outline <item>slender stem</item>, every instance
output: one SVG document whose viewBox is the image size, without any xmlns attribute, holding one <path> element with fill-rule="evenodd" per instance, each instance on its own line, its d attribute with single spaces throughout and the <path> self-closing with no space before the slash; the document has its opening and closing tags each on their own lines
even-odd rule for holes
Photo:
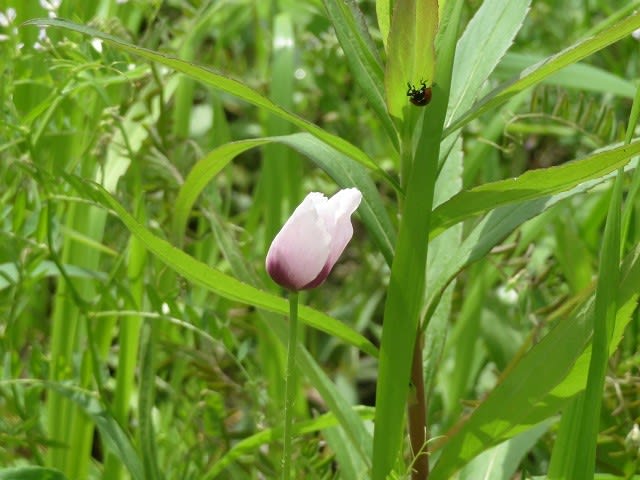
<svg viewBox="0 0 640 480">
<path fill-rule="evenodd" d="M 414 457 L 412 468 L 412 480 L 426 480 L 429 475 L 429 458 L 426 444 L 427 440 L 426 411 L 426 402 L 423 371 L 423 355 L 422 336 L 419 331 L 415 341 L 411 373 L 411 381 L 416 394 L 409 400 L 408 411 L 410 440 Z"/>
<path fill-rule="evenodd" d="M 285 383 L 285 413 L 284 436 L 284 444 L 282 464 L 282 480 L 290 480 L 291 462 L 292 428 L 292 412 L 296 394 L 295 390 L 296 376 L 296 366 L 298 314 L 298 292 L 291 292 L 289 296 L 290 315 L 289 316 L 289 334 Z"/>
</svg>

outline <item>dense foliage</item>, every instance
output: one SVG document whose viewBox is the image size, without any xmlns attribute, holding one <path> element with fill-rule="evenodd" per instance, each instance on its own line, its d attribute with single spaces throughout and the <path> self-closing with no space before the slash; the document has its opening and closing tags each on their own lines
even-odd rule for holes
<svg viewBox="0 0 640 480">
<path fill-rule="evenodd" d="M 301 322 L 293 445 L 294 478 L 411 478 L 411 464 L 427 416 L 430 479 L 591 478 L 633 478 L 640 464 L 640 312 L 640 176 L 638 172 L 640 87 L 640 0 L 447 0 L 427 0 L 363 1 L 141 0 L 0 0 L 0 479 L 149 479 L 278 478 L 281 468 L 287 317 L 286 293 L 265 274 L 265 253 L 283 223 L 308 192 L 358 187 L 364 198 L 354 218 L 355 236 L 322 287 L 301 293 Z M 428 106 L 412 105 L 407 96 L 407 82 L 420 88 L 424 80 L 433 90 Z"/>
</svg>

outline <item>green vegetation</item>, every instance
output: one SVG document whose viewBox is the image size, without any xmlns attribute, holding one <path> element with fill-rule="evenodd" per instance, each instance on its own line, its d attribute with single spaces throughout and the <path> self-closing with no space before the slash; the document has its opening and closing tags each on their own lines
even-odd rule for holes
<svg viewBox="0 0 640 480">
<path fill-rule="evenodd" d="M 394 0 L 253 1 L 249 0 L 0 0 L 0 479 L 75 479 L 136 480 L 281 478 L 284 441 L 295 479 L 628 479 L 640 477 L 640 194 L 640 34 L 640 0 Z M 354 218 L 354 236 L 324 285 L 299 293 L 297 371 L 285 393 L 289 306 L 286 292 L 268 277 L 263 263 L 273 237 L 307 193 L 355 187 L 363 194 Z M 429 105 L 414 106 L 407 96 L 407 82 L 421 89 L 422 81 L 433 90 Z M 293 426 L 285 428 L 284 407 L 292 396 Z"/>
</svg>

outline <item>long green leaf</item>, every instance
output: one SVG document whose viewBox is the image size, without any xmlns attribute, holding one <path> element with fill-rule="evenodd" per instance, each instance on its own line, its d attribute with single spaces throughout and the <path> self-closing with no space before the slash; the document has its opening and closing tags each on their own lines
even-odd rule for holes
<svg viewBox="0 0 640 480">
<path fill-rule="evenodd" d="M 615 95 L 633 99 L 636 89 L 632 81 L 598 67 L 582 63 L 574 63 L 544 79 L 542 83 L 580 90 Z M 506 79 L 512 77 L 529 66 L 538 63 L 544 59 L 541 55 L 509 52 L 505 56 L 496 69 L 495 74 L 500 79 Z"/>
<path fill-rule="evenodd" d="M 451 120 L 470 108 L 478 93 L 502 57 L 511 45 L 525 18 L 529 8 L 530 0 L 489 0 L 484 1 L 466 28 L 462 36 L 458 42 L 454 64 L 449 108 L 447 114 L 447 121 Z M 482 48 L 477 47 L 482 44 Z"/>
<path fill-rule="evenodd" d="M 492 211 L 479 222 L 467 236 L 460 246 L 456 248 L 447 264 L 431 282 L 427 300 L 427 311 L 434 310 L 439 295 L 452 279 L 464 268 L 483 257 L 495 246 L 525 222 L 543 213 L 561 201 L 576 195 L 584 193 L 605 181 L 615 174 L 615 172 L 599 179 L 582 183 L 569 191 L 524 202 L 503 206 Z M 635 168 L 634 164 L 627 169 Z"/>
<path fill-rule="evenodd" d="M 114 197 L 101 187 L 74 176 L 66 176 L 67 180 L 77 189 L 88 195 L 106 208 L 112 209 L 129 230 L 141 240 L 147 249 L 167 265 L 190 281 L 207 289 L 227 299 L 285 315 L 288 315 L 288 303 L 284 299 L 253 287 L 204 264 L 155 235 L 136 220 Z M 377 350 L 371 342 L 339 321 L 309 307 L 301 307 L 299 313 L 302 320 L 307 324 L 338 338 L 373 356 L 377 356 Z"/>
<path fill-rule="evenodd" d="M 501 206 L 538 198 L 568 190 L 579 184 L 605 175 L 625 165 L 636 155 L 640 154 L 640 140 L 636 142 L 594 154 L 586 158 L 558 166 L 526 172 L 519 177 L 486 184 L 460 193 L 434 210 L 430 234 L 431 239 L 450 226 L 466 219 Z"/>
<path fill-rule="evenodd" d="M 557 440 L 553 450 L 549 473 L 549 479 L 573 479 L 592 478 L 595 472 L 597 436 L 599 431 L 601 406 L 606 372 L 610 354 L 609 346 L 616 314 L 617 290 L 619 279 L 620 237 L 623 175 L 619 174 L 616 178 L 608 212 L 600 258 L 599 273 L 595 298 L 592 350 L 589 366 L 586 390 L 574 400 L 570 408 L 564 412 Z"/>
<path fill-rule="evenodd" d="M 477 457 L 471 462 L 463 468 L 458 477 L 458 480 L 486 480 L 490 479 L 501 480 L 508 480 L 513 478 L 523 458 L 549 428 L 552 422 L 548 420 L 516 436 L 485 452 Z"/>
<path fill-rule="evenodd" d="M 524 70 L 514 79 L 498 87 L 468 111 L 451 122 L 443 133 L 444 137 L 465 125 L 475 118 L 505 102 L 515 94 L 542 81 L 563 68 L 576 63 L 590 55 L 626 37 L 640 27 L 640 11 L 626 18 L 593 36 L 583 40 L 552 56 Z"/>
</svg>

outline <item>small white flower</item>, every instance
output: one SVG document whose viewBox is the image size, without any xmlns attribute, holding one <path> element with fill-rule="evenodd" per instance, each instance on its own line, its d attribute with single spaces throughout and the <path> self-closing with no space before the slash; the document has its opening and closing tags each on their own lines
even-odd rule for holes
<svg viewBox="0 0 640 480">
<path fill-rule="evenodd" d="M 16 12 L 14 8 L 8 8 L 6 12 L 0 12 L 0 26 L 4 27 L 8 27 L 12 24 L 16 17 Z"/>
<path fill-rule="evenodd" d="M 98 53 L 102 53 L 102 42 L 101 40 L 97 38 L 93 38 L 90 43 L 93 47 Z"/>
<path fill-rule="evenodd" d="M 40 28 L 39 31 L 38 35 L 38 39 L 34 44 L 34 49 L 41 51 L 45 49 L 45 44 L 49 42 L 49 40 L 45 28 Z"/>
<path fill-rule="evenodd" d="M 632 37 L 637 40 L 640 40 L 640 28 L 632 32 Z"/>
<path fill-rule="evenodd" d="M 628 452 L 636 453 L 637 456 L 640 457 L 640 426 L 635 422 L 632 428 L 627 435 L 625 439 L 625 446 Z"/>
<path fill-rule="evenodd" d="M 55 11 L 60 7 L 61 1 L 62 0 L 40 0 L 40 4 L 43 9 L 50 11 Z"/>
<path fill-rule="evenodd" d="M 517 290 L 511 286 L 505 285 L 501 285 L 496 289 L 496 294 L 499 300 L 503 303 L 507 305 L 516 305 L 519 297 Z"/>
</svg>

